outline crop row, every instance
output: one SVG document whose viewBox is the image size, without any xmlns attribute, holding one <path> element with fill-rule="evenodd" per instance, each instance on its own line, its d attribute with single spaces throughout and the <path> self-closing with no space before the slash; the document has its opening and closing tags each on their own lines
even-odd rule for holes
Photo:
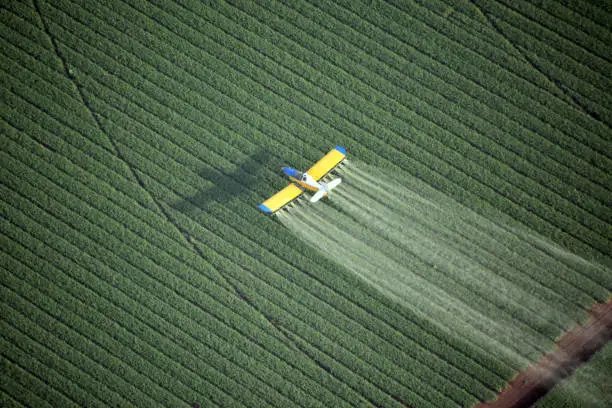
<svg viewBox="0 0 612 408">
<path fill-rule="evenodd" d="M 67 89 L 71 89 L 70 82 L 66 80 L 62 73 L 61 61 L 58 61 L 57 56 L 53 50 L 52 45 L 48 36 L 42 28 L 40 18 L 33 6 L 23 2 L 14 2 L 5 4 L 0 12 L 0 20 L 3 27 L 2 36 L 10 40 L 12 46 L 21 48 L 32 54 L 36 61 L 43 63 L 52 68 L 53 73 L 50 78 L 63 78 L 57 83 L 61 86 Z"/>
<path fill-rule="evenodd" d="M 165 373 L 173 373 L 180 379 L 182 376 L 182 380 L 185 381 L 185 370 L 177 370 L 181 365 L 176 363 L 176 361 L 182 362 L 189 361 L 193 361 L 193 356 L 190 360 L 176 356 L 180 354 L 180 350 L 175 346 L 168 347 L 168 340 L 161 338 L 159 334 L 153 336 L 153 338 L 148 340 L 162 349 L 171 356 L 171 360 L 167 357 L 163 358 L 163 355 L 157 355 L 154 361 L 162 361 L 162 366 L 161 367 Z M 133 320 L 124 326 L 129 328 L 137 334 L 143 335 L 148 334 L 146 338 L 152 337 L 150 333 L 147 334 L 146 330 L 143 332 L 140 326 L 136 325 Z M 217 375 L 210 378 L 218 385 L 219 381 L 224 382 L 223 377 Z M 127 316 L 125 314 L 117 313 L 112 320 L 119 321 Z M 207 389 L 215 395 L 214 389 L 209 386 L 200 390 L 201 395 L 206 395 L 206 393 L 201 391 Z M 177 392 L 181 392 L 185 393 L 184 387 L 178 386 L 175 383 L 174 388 Z M 211 369 L 207 370 L 201 364 L 197 364 L 200 372 L 205 373 Z M 199 376 L 192 376 L 191 378 L 187 377 L 192 384 Z M 192 390 L 184 395 L 193 394 Z M 227 396 L 219 398 L 228 400 Z M 195 355 L 202 355 L 202 349 L 199 353 Z M 194 363 L 192 362 L 191 364 L 187 364 L 188 367 Z M 137 293 L 132 293 L 133 297 Z M 158 377 L 157 382 L 161 381 Z M 218 398 L 221 394 L 217 394 Z"/>
<path fill-rule="evenodd" d="M 453 51 L 458 51 L 462 58 L 467 61 L 473 60 L 474 64 L 460 66 L 457 60 L 445 60 L 443 56 L 437 59 L 444 65 L 449 65 L 454 71 L 465 74 L 467 78 L 472 78 L 494 91 L 501 91 L 514 105 L 523 109 L 531 104 L 536 104 L 528 112 L 559 131 L 551 134 L 549 127 L 539 127 L 548 138 L 555 136 L 554 140 L 564 143 L 575 138 L 585 145 L 593 148 L 602 155 L 608 156 L 605 147 L 605 125 L 584 115 L 580 109 L 575 109 L 575 105 L 571 99 L 558 90 L 553 90 L 556 85 L 549 83 L 547 87 L 541 84 L 548 78 L 542 78 L 538 81 L 534 81 L 533 77 L 538 75 L 542 76 L 517 48 L 515 60 L 503 61 L 489 60 L 489 55 L 480 48 L 482 32 L 473 37 L 471 45 L 464 44 L 458 49 L 453 46 Z M 381 12 L 382 14 L 401 23 L 398 28 L 406 25 L 409 21 L 413 21 L 414 7 L 407 10 L 406 4 L 398 3 L 391 7 L 393 11 L 402 10 L 406 13 Z M 501 81 L 495 85 L 490 81 L 479 81 L 475 69 L 482 69 L 495 78 Z M 478 18 L 487 18 L 485 25 L 492 26 L 498 20 L 489 14 L 482 14 L 482 8 L 478 8 L 480 14 Z M 397 35 L 404 41 L 411 43 L 413 37 L 419 40 L 423 37 L 404 36 L 402 31 L 396 30 Z M 446 24 L 443 20 L 439 19 L 421 35 Z M 446 44 L 457 44 L 455 36 L 443 39 Z M 518 80 L 519 87 L 507 87 Z M 558 138 L 559 132 L 565 133 L 566 137 Z M 501 36 L 495 25 L 496 30 L 493 35 Z M 554 122 L 549 121 L 553 117 L 559 120 Z M 600 136 L 589 135 L 591 132 Z M 512 43 L 506 42 L 512 47 Z M 572 128 L 572 132 L 567 131 Z"/>
<path fill-rule="evenodd" d="M 488 5 L 486 10 L 491 14 L 497 16 L 507 24 L 513 26 L 521 26 L 522 37 L 529 38 L 533 41 L 528 47 L 534 51 L 546 56 L 551 63 L 558 64 L 565 72 L 572 73 L 592 87 L 586 97 L 597 99 L 597 103 L 603 108 L 610 109 L 610 98 L 605 96 L 605 89 L 609 87 L 612 76 L 603 68 L 610 63 L 609 59 L 610 45 L 600 42 L 589 36 L 583 35 L 575 31 L 558 33 L 554 31 L 563 29 L 563 25 L 556 24 L 558 19 L 549 17 L 535 6 L 523 1 L 512 4 L 506 1 Z M 593 47 L 593 50 L 588 50 L 585 45 Z M 584 46 L 576 42 L 583 40 Z M 511 37 L 512 39 L 522 41 L 518 38 Z M 563 85 L 568 85 L 563 81 Z"/>
<path fill-rule="evenodd" d="M 290 158 L 295 167 L 306 167 L 327 149 L 330 137 L 355 148 L 365 159 L 390 166 L 390 160 L 469 202 L 472 198 L 480 205 L 512 206 L 510 213 L 555 235 L 561 227 L 564 241 L 575 246 L 578 239 L 604 254 L 609 242 L 606 179 L 599 177 L 608 159 L 589 150 L 603 147 L 596 137 L 587 149 L 555 129 L 562 146 L 575 146 L 579 156 L 596 158 L 593 166 L 546 142 L 549 133 L 523 127 L 533 119 L 516 104 L 510 119 L 499 109 L 517 96 L 503 87 L 489 86 L 498 105 L 481 113 L 483 90 L 462 80 L 476 73 L 455 74 L 422 57 L 412 69 L 419 73 L 420 85 L 407 80 L 401 69 L 405 56 L 381 53 L 371 46 L 382 38 L 379 31 L 359 28 L 366 35 L 357 35 L 343 28 L 353 23 L 350 13 L 322 4 L 323 14 L 304 4 L 256 6 L 239 3 L 214 10 L 192 2 L 176 5 L 117 4 L 112 10 L 101 4 L 78 5 L 61 1 L 43 8 L 74 82 L 56 74 L 58 62 L 41 29 L 10 28 L 21 20 L 12 13 L 0 36 L 6 61 L 1 65 L 3 86 L 11 90 L 3 102 L 3 128 L 11 138 L 3 155 L 3 206 L 13 223 L 5 226 L 21 244 L 7 245 L 17 255 L 28 246 L 43 254 L 38 261 L 32 252 L 28 259 L 21 278 L 11 278 L 11 307 L 18 309 L 14 330 L 37 334 L 45 329 L 58 339 L 54 344 L 81 369 L 100 374 L 111 367 L 102 357 L 108 353 L 126 376 L 101 375 L 107 389 L 95 395 L 104 401 L 137 398 L 129 392 L 158 384 L 150 397 L 163 406 L 205 396 L 216 403 L 288 405 L 398 404 L 448 406 L 474 404 L 512 376 L 514 366 L 463 338 L 452 338 L 417 313 L 393 303 L 311 249 L 256 212 L 252 204 L 283 184 L 271 169 L 257 171 L 257 176 L 240 173 L 242 164 L 253 158 L 257 167 L 269 164 L 257 152 L 262 145 L 275 149 L 269 158 L 277 163 Z M 584 304 L 590 296 L 605 297 L 611 282 L 603 269 L 590 269 L 582 275 L 561 263 L 565 278 L 539 281 L 572 294 L 564 304 Z M 67 333 L 63 326 L 34 329 L 29 307 L 17 293 L 36 293 L 37 289 L 50 299 L 29 301 L 65 319 L 76 334 Z M 506 124 L 537 138 L 536 145 L 516 139 L 507 143 L 498 128 Z M 41 260 L 50 266 L 62 288 L 35 280 Z M 559 172 L 554 152 L 540 163 L 537 147 L 543 144 L 560 154 L 563 170 Z M 341 21 L 341 35 L 313 28 L 317 25 Z M 551 335 L 554 329 L 521 314 L 518 318 Z M 458 98 L 464 110 L 444 108 L 448 98 Z M 89 107 L 81 106 L 74 83 L 88 96 Z M 472 302 L 494 314 L 486 297 Z M 547 113 L 561 114 L 563 105 L 556 102 Z M 451 81 L 465 84 L 443 95 Z M 292 12 L 293 26 L 277 17 Z M 81 403 L 86 394 L 77 389 L 71 395 Z M 513 250 L 507 250 L 504 259 L 517 260 Z M 60 363 L 70 379 L 75 369 Z M 541 101 L 547 91 L 544 86 L 537 94 Z M 467 281 L 456 293 L 472 288 Z M 523 149 L 530 160 L 517 158 Z M 589 124 L 587 135 L 599 132 Z M 517 196 L 515 205 L 503 197 Z M 78 307 L 90 301 L 94 309 Z M 91 343 L 78 344 L 82 335 Z M 444 284 L 452 283 L 437 271 Z M 506 77 L 490 75 L 503 83 Z M 552 267 L 540 263 L 543 272 Z"/>
<path fill-rule="evenodd" d="M 388 1 L 383 13 L 386 16 L 392 16 L 392 21 L 396 21 L 400 25 L 412 19 L 441 35 L 478 55 L 485 56 L 489 64 L 493 64 L 498 69 L 506 70 L 545 92 L 550 93 L 551 97 L 567 100 L 563 93 L 538 72 L 530 68 L 518 50 L 503 38 L 499 34 L 480 10 L 472 4 L 461 7 L 452 7 L 442 1 L 434 1 L 421 4 L 414 2 L 396 2 Z M 396 12 L 392 15 L 388 12 L 392 10 Z"/>
<path fill-rule="evenodd" d="M 396 103 L 391 113 L 399 119 L 416 127 L 439 140 L 448 149 L 456 150 L 466 158 L 470 158 L 473 162 L 478 163 L 489 169 L 503 169 L 498 162 L 493 161 L 479 150 L 475 149 L 464 143 L 456 143 L 462 139 L 450 136 L 459 136 L 473 144 L 475 140 L 473 134 L 467 135 L 465 126 L 452 121 L 444 120 L 449 110 L 422 110 L 421 115 L 411 115 L 407 107 L 417 109 L 418 103 L 422 104 L 425 99 L 433 103 L 432 107 L 445 108 L 439 102 L 435 102 L 438 94 L 423 87 L 414 89 L 413 94 L 419 96 L 419 100 L 407 93 L 403 93 L 402 106 Z M 375 89 L 383 94 L 377 100 L 387 99 L 384 94 L 392 94 L 396 97 L 402 97 L 397 91 L 399 84 L 409 83 L 410 78 L 406 77 L 398 71 L 394 71 L 394 75 L 401 79 L 391 87 L 380 75 L 378 80 L 373 80 L 374 74 L 366 72 L 357 75 L 366 83 L 370 83 L 370 87 L 358 86 L 354 83 L 351 84 L 351 91 L 347 91 L 346 84 L 342 84 L 331 82 L 324 83 L 325 89 L 333 92 L 335 96 L 349 103 L 358 95 L 364 98 Z M 339 53 L 329 49 L 328 46 L 315 43 L 308 46 L 318 52 L 301 53 L 300 58 L 318 66 L 332 72 L 336 75 L 341 75 L 338 66 L 351 66 L 346 57 L 341 57 Z M 298 20 L 292 17 L 292 21 L 303 21 L 300 26 L 309 30 L 307 36 L 302 33 L 293 35 L 288 28 L 282 29 L 287 24 L 268 24 L 269 27 L 288 32 L 295 41 L 314 35 L 337 47 L 339 41 L 328 39 L 322 34 L 325 30 L 312 28 L 312 24 L 307 24 L 307 19 Z M 359 109 L 374 118 L 382 124 L 392 129 L 398 134 L 403 134 L 406 130 L 405 126 L 397 128 L 393 117 L 378 106 L 374 105 Z M 491 154 L 502 161 L 511 162 L 524 160 L 512 155 L 512 160 L 508 160 L 509 151 L 502 149 L 496 148 L 496 144 L 485 143 L 484 146 L 475 145 L 480 149 L 485 149 Z M 354 56 L 356 62 L 365 60 L 365 54 L 358 48 L 353 46 L 345 55 L 358 56 L 359 60 Z M 432 144 L 418 134 L 411 136 L 414 141 L 424 145 Z M 282 48 L 295 54 L 302 48 L 289 44 Z M 531 170 L 526 173 L 531 179 L 535 177 L 536 180 L 542 176 L 540 171 Z M 333 58 L 334 65 L 325 66 L 321 59 L 323 55 Z M 561 184 L 550 179 L 550 175 L 541 180 L 549 185 L 552 181 L 556 191 Z M 516 177 L 512 178 L 507 170 L 502 173 L 505 180 L 517 183 Z M 317 79 L 307 70 L 300 69 L 299 72 L 303 77 Z M 491 134 L 493 129 L 499 133 L 499 129 L 489 125 L 485 132 L 480 124 L 483 134 Z M 376 67 L 381 63 L 376 64 L 369 64 L 370 68 L 382 74 L 382 70 Z M 433 145 L 428 149 L 432 151 L 441 150 L 439 146 Z M 274 44 L 282 44 L 282 37 L 277 34 L 278 40 Z M 273 35 L 268 32 L 259 34 L 267 38 Z M 457 115 L 457 119 L 465 117 L 465 111 L 461 111 L 461 115 Z M 354 42 L 363 45 L 369 42 L 354 40 Z M 524 181 L 518 179 L 518 186 L 524 185 Z M 479 112 L 486 112 L 488 108 L 478 109 Z M 276 12 L 286 14 L 283 9 Z M 447 89 L 453 85 L 445 84 Z M 352 94 L 353 90 L 357 92 L 357 95 Z M 296 64 L 292 64 L 295 71 Z M 257 29 L 248 26 L 252 30 Z M 386 105 L 392 102 L 386 101 Z M 428 121 L 422 119 L 427 117 Z M 431 78 L 428 83 L 432 83 Z M 446 157 L 451 157 L 446 153 Z"/>
<path fill-rule="evenodd" d="M 475 2 L 476 7 L 489 19 L 489 24 L 494 24 L 499 31 L 496 36 L 503 38 L 508 35 L 502 26 L 512 25 L 521 27 L 521 37 L 529 37 L 536 43 L 528 45 L 527 49 L 538 48 L 543 51 L 542 55 L 557 56 L 548 60 L 553 63 L 564 60 L 563 69 L 568 72 L 573 72 L 579 77 L 583 78 L 588 84 L 598 88 L 594 90 L 594 94 L 584 95 L 588 97 L 598 97 L 603 108 L 610 103 L 609 98 L 601 98 L 601 91 L 605 89 L 608 75 L 603 67 L 609 63 L 609 44 L 605 44 L 610 34 L 596 24 L 575 14 L 570 16 L 569 10 L 562 5 L 557 3 L 551 8 L 553 2 L 542 2 L 535 4 L 524 1 L 510 2 L 503 1 L 495 3 Z M 507 42 L 515 47 L 518 43 L 514 41 Z M 567 83 L 560 81 L 555 86 L 561 84 L 565 87 Z M 515 40 L 514 35 L 506 37 L 510 40 Z M 539 73 L 536 68 L 532 72 Z M 539 75 L 544 79 L 546 75 Z"/>
<path fill-rule="evenodd" d="M 605 86 L 605 82 L 610 83 L 610 79 L 590 78 L 581 78 L 579 72 L 571 69 L 575 62 L 565 54 L 547 48 L 547 44 L 530 36 L 526 36 L 523 30 L 524 24 L 517 27 L 497 18 L 493 17 L 497 25 L 534 66 L 558 83 L 562 83 L 561 89 L 578 104 L 578 111 L 584 111 L 589 114 L 609 125 L 610 107 L 609 97 L 600 88 Z M 599 82 L 599 89 L 595 86 Z"/>
<path fill-rule="evenodd" d="M 525 16 L 531 18 L 562 37 L 568 43 L 578 45 L 596 56 L 610 60 L 609 56 L 610 40 L 612 35 L 605 25 L 599 24 L 597 20 L 609 21 L 611 13 L 595 4 L 588 2 L 576 2 L 564 4 L 559 4 L 550 0 L 544 1 L 532 6 L 529 2 L 522 0 L 512 7 Z M 584 18 L 588 9 L 595 10 L 593 18 Z M 502 1 L 507 7 L 510 2 Z M 605 75 L 610 73 L 601 72 Z"/>
<path fill-rule="evenodd" d="M 12 403 L 16 406 L 29 406 L 52 407 L 56 406 L 77 407 L 77 405 L 67 398 L 59 391 L 54 389 L 47 383 L 40 378 L 41 372 L 36 370 L 32 371 L 25 367 L 27 365 L 20 357 L 21 350 L 13 346 L 11 351 L 8 340 L 3 335 L 4 343 L 2 350 L 3 378 L 1 385 L 2 391 L 9 395 L 0 400 L 4 404 L 10 405 Z M 1 273 L 9 273 L 4 268 Z"/>
<path fill-rule="evenodd" d="M 483 220 L 466 212 L 460 217 L 455 210 L 453 218 L 444 212 L 439 214 L 428 212 L 420 219 L 414 220 L 414 232 L 420 231 L 419 224 L 426 228 L 434 228 L 438 230 L 440 242 L 446 242 L 461 249 L 469 245 L 473 248 L 470 252 L 471 262 L 477 262 L 487 269 L 495 272 L 533 296 L 552 304 L 556 304 L 559 309 L 571 314 L 577 310 L 587 307 L 596 299 L 605 301 L 608 291 L 603 287 L 588 279 L 584 275 L 604 274 L 605 270 L 594 265 L 588 267 L 565 264 L 558 256 L 552 256 L 536 246 L 519 233 L 511 229 L 483 227 Z M 370 179 L 368 173 L 360 172 L 356 175 L 361 181 L 355 187 L 367 196 L 362 198 L 363 202 L 368 202 L 368 196 L 375 202 L 382 203 L 392 200 L 397 191 L 376 188 L 377 179 Z M 494 284 L 491 283 L 490 293 L 481 295 L 487 297 L 495 297 Z M 402 210 L 394 209 L 400 214 L 405 212 L 409 214 L 412 209 Z M 441 222 L 445 229 L 439 230 L 435 221 Z M 583 272 L 591 267 L 596 270 L 589 273 Z M 404 235 L 409 236 L 412 230 L 407 230 Z M 538 307 L 530 313 L 538 313 Z M 381 208 L 380 213 L 388 214 Z M 451 235 L 446 235 L 450 229 Z"/>
<path fill-rule="evenodd" d="M 67 327 L 63 322 L 67 320 L 73 325 L 78 325 L 79 321 L 74 319 L 70 313 L 60 307 L 48 296 L 41 296 L 41 293 L 25 281 L 17 279 L 14 272 L 3 283 L 11 289 L 4 288 L 3 299 L 10 304 L 9 308 L 13 309 L 7 323 L 29 332 L 23 333 L 33 339 L 45 339 L 38 342 L 59 358 L 69 362 L 72 367 L 68 366 L 66 371 L 76 371 L 81 370 L 86 375 L 87 381 L 79 381 L 79 385 L 88 387 L 84 391 L 90 394 L 90 398 L 98 398 L 104 404 L 118 404 L 135 403 L 139 400 L 157 406 L 161 405 L 153 401 L 144 393 L 126 382 L 127 375 L 121 368 L 120 360 L 110 357 L 107 351 L 96 347 L 89 338 L 82 337 L 73 327 Z M 27 323 L 19 320 L 18 316 L 26 316 L 33 322 Z M 99 383 L 103 386 L 97 386 L 97 379 L 105 379 Z M 79 374 L 75 374 L 73 378 L 79 378 Z M 68 377 L 73 376 L 64 374 Z"/>
<path fill-rule="evenodd" d="M 40 62 L 45 60 L 39 51 L 40 45 L 31 43 L 32 48 L 25 53 L 3 39 L 0 40 L 7 47 L 2 49 L 6 56 L 3 60 L 2 69 L 8 74 L 14 74 L 19 78 L 32 85 L 39 83 L 41 92 L 50 92 L 49 97 L 53 97 L 57 105 L 44 105 L 45 109 L 54 109 L 59 115 L 56 120 L 63 125 L 63 130 L 69 134 L 78 133 L 89 137 L 81 138 L 70 138 L 71 143 L 76 143 L 81 150 L 89 152 L 88 158 L 92 157 L 103 163 L 110 171 L 106 176 L 120 185 L 129 185 L 128 174 L 123 164 L 115 157 L 109 154 L 112 147 L 105 142 L 105 138 L 101 138 L 98 129 L 89 129 L 83 132 L 83 127 L 87 125 L 86 115 L 79 104 L 74 103 L 75 96 L 70 88 L 62 86 L 62 82 L 67 82 L 60 76 L 48 76 L 53 67 Z M 66 147 L 60 145 L 60 152 L 71 158 L 70 143 L 65 143 Z M 41 82 L 36 78 L 28 77 L 28 69 L 33 69 L 39 78 L 45 78 L 45 82 Z M 20 36 L 12 39 L 22 45 L 26 43 L 25 37 Z M 14 63 L 22 62 L 21 70 L 15 70 Z M 73 160 L 82 161 L 83 157 L 76 155 Z M 2 81 L 8 80 L 8 77 L 3 76 Z M 8 89 L 10 89 L 10 83 L 6 83 Z M 30 112 L 35 115 L 37 111 Z M 10 41 L 12 36 L 8 36 Z"/>
<path fill-rule="evenodd" d="M 90 363 L 89 359 L 85 358 L 76 351 L 66 345 L 61 339 L 47 334 L 40 325 L 47 321 L 52 322 L 51 319 L 38 316 L 36 307 L 27 307 L 28 303 L 15 294 L 11 294 L 6 288 L 3 292 L 3 307 L 6 311 L 8 316 L 2 323 L 2 331 L 11 343 L 18 345 L 22 353 L 33 355 L 40 359 L 43 364 L 49 367 L 51 371 L 56 371 L 58 389 L 69 395 L 72 400 L 82 406 L 104 407 L 108 404 L 126 404 L 125 400 L 95 380 L 103 374 L 96 365 Z M 75 362 L 80 360 L 81 364 L 75 366 Z M 5 302 L 10 300 L 10 304 Z M 44 338 L 44 342 L 39 340 Z"/>
<path fill-rule="evenodd" d="M 84 208 L 82 206 L 79 211 L 79 213 L 84 214 L 82 213 L 86 213 Z M 93 218 L 98 219 L 101 217 L 97 216 Z M 74 200 L 73 200 L 69 200 L 67 201 L 74 202 Z M 114 235 L 116 236 L 120 234 L 115 233 Z M 40 184 L 39 182 L 38 184 Z"/>
<path fill-rule="evenodd" d="M 237 46 L 233 48 L 239 48 L 239 44 L 237 45 L 235 45 Z"/>
<path fill-rule="evenodd" d="M 42 253 L 36 254 L 23 245 L 34 247 L 40 241 L 22 231 L 15 231 L 18 238 L 6 244 L 13 252 L 13 256 L 19 253 L 20 259 L 7 259 L 7 265 L 11 265 L 13 279 L 20 279 L 34 286 L 23 293 L 30 297 L 39 292 L 43 301 L 35 303 L 40 307 L 46 308 L 47 312 L 59 318 L 62 324 L 68 325 L 67 331 L 73 330 L 85 339 L 74 342 L 71 347 L 82 350 L 83 354 L 93 358 L 102 366 L 132 385 L 132 388 L 123 393 L 127 398 L 137 398 L 134 402 L 147 399 L 149 404 L 164 406 L 181 404 L 182 399 L 177 399 L 173 393 L 185 392 L 185 386 L 179 383 L 169 385 L 165 375 L 160 377 L 154 366 L 133 351 L 142 349 L 135 339 L 125 335 L 128 331 L 121 326 L 122 319 L 112 315 L 106 316 L 114 307 L 97 293 L 87 288 L 76 277 L 83 272 L 78 269 L 66 272 L 61 269 L 72 264 L 56 253 L 57 260 L 51 263 L 44 259 Z M 40 269 L 46 271 L 45 275 L 41 274 Z"/>
<path fill-rule="evenodd" d="M 570 9 L 575 13 L 582 16 L 586 17 L 591 20 L 592 24 L 596 24 L 605 29 L 605 28 L 609 27 L 610 15 L 612 14 L 602 5 L 595 4 L 588 1 L 582 0 L 575 0 L 567 3 L 566 7 Z"/>
<path fill-rule="evenodd" d="M 155 260 L 170 270 L 174 270 L 177 274 L 181 269 L 185 269 L 185 267 L 180 267 L 179 265 L 171 266 L 167 263 L 172 261 L 168 258 L 160 258 L 161 253 L 158 251 L 154 251 L 152 254 L 150 250 L 156 247 L 152 246 L 148 251 L 144 251 L 145 248 L 140 249 L 142 253 L 147 253 Z M 147 264 L 147 262 L 137 261 L 138 256 L 134 253 L 118 247 L 115 250 L 117 254 L 121 254 L 124 258 L 125 257 L 133 259 L 129 262 L 134 265 L 140 265 L 140 269 Z M 197 275 L 194 275 L 186 271 L 179 274 L 184 280 L 192 281 L 192 285 L 195 285 L 201 289 L 201 290 L 206 288 L 201 286 L 207 282 L 199 279 Z M 241 315 L 245 315 L 245 306 L 238 300 L 236 299 L 234 307 L 239 306 L 239 311 L 242 307 Z M 94 233 L 94 239 L 95 235 L 99 235 L 99 233 L 95 233 L 97 228 L 93 228 L 93 225 L 88 227 L 81 230 L 88 231 L 88 234 Z M 125 235 L 127 232 L 128 236 L 134 236 L 128 232 L 124 230 L 121 234 L 118 230 L 114 235 L 123 239 L 125 239 Z M 202 301 L 201 295 L 194 297 L 192 295 L 187 298 L 191 298 L 196 304 L 200 304 Z M 121 267 L 121 261 L 118 259 L 116 260 L 120 262 L 113 268 L 115 269 L 120 268 L 124 269 L 128 266 L 125 265 Z M 217 294 L 217 299 L 228 301 L 227 296 L 224 297 L 222 294 Z M 178 282 L 169 285 L 177 291 L 182 285 L 177 286 Z M 91 211 L 86 211 L 85 207 L 80 206 L 80 213 L 86 214 Z M 69 205 L 73 206 L 78 203 L 73 200 L 66 200 Z M 170 276 L 158 275 L 158 279 L 167 280 Z M 155 269 L 154 265 L 150 265 L 146 270 L 150 273 L 153 272 L 151 268 Z M 224 314 L 222 320 L 225 321 L 229 318 Z M 216 309 L 220 309 L 218 305 L 216 308 L 212 308 L 211 311 L 215 312 Z M 98 241 L 102 241 L 102 237 L 100 234 L 100 238 L 97 238 Z M 183 297 L 187 297 L 187 294 L 183 292 Z M 108 236 L 104 242 L 108 243 Z M 102 224 L 107 228 L 110 226 L 106 224 L 107 225 Z M 154 285 L 152 289 L 156 287 L 160 289 L 158 286 Z M 242 325 L 238 324 L 239 328 Z M 219 330 L 219 327 L 214 330 Z M 42 188 L 45 185 L 41 185 Z M 138 240 L 134 241 L 138 243 Z M 70 219 L 74 221 L 74 219 Z M 153 236 L 150 237 L 153 238 Z M 136 256 L 136 258 L 133 257 Z"/>
<path fill-rule="evenodd" d="M 44 398 L 55 403 L 60 403 L 64 406 L 81 406 L 85 403 L 95 405 L 95 400 L 85 395 L 78 385 L 75 385 L 75 376 L 71 380 L 65 377 L 63 371 L 72 369 L 69 364 L 52 353 L 50 353 L 34 339 L 29 338 L 9 324 L 3 318 L 2 325 L 4 342 L 3 343 L 3 355 L 9 355 L 18 361 L 21 367 L 43 379 L 47 386 L 52 391 Z M 21 321 L 27 322 L 27 318 L 22 317 Z M 96 406 L 102 406 L 99 402 Z"/>
</svg>

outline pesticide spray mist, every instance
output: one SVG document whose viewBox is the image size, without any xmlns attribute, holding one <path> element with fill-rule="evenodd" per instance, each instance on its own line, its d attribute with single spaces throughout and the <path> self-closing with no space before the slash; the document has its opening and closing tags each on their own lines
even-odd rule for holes
<svg viewBox="0 0 612 408">
<path fill-rule="evenodd" d="M 582 307 L 564 298 L 541 282 L 531 279 L 534 273 L 544 275 L 553 267 L 560 273 L 568 272 L 568 266 L 545 253 L 511 228 L 505 228 L 477 214 L 424 184 L 419 180 L 402 178 L 401 185 L 390 175 L 376 168 L 353 162 L 343 170 L 343 184 L 332 192 L 332 198 L 315 205 L 302 205 L 296 210 L 279 215 L 280 221 L 298 236 L 387 296 L 437 325 L 451 336 L 462 336 L 481 348 L 498 356 L 520 370 L 550 350 L 555 337 L 575 325 L 580 318 Z"/>
</svg>

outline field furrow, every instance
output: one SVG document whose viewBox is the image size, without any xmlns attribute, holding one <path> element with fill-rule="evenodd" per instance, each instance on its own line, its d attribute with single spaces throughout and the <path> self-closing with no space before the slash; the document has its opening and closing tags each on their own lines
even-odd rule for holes
<svg viewBox="0 0 612 408">
<path fill-rule="evenodd" d="M 587 0 L 557 1 L 458 0 L 356 2 L 320 0 L 202 2 L 146 0 L 35 0 L 0 4 L 0 291 L 2 300 L 0 406 L 321 407 L 471 407 L 494 398 L 516 374 L 552 350 L 557 337 L 586 320 L 585 309 L 609 300 L 612 287 L 611 68 L 609 7 Z M 343 183 L 316 204 L 308 203 L 309 192 L 271 218 L 256 206 L 290 183 L 278 170 L 285 165 L 303 172 L 335 146 L 347 148 L 348 166 L 330 172 L 325 180 L 341 176 Z"/>
</svg>

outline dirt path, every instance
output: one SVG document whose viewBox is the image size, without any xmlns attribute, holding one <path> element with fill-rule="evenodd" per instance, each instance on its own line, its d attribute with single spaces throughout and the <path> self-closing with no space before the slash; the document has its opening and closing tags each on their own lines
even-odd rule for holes
<svg viewBox="0 0 612 408">
<path fill-rule="evenodd" d="M 512 380 L 493 402 L 477 404 L 474 408 L 511 408 L 528 407 L 532 405 L 558 382 L 569 375 L 609 341 L 612 340 L 612 300 L 604 304 L 596 304 L 589 312 L 591 318 L 584 325 L 580 325 L 560 337 L 556 342 L 556 346 L 554 351 L 546 355 L 537 363 L 531 366 Z"/>
</svg>

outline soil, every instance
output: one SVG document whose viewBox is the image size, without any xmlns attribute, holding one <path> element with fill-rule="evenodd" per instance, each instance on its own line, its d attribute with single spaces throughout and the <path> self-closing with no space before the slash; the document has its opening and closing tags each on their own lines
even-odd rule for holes
<svg viewBox="0 0 612 408">
<path fill-rule="evenodd" d="M 564 334 L 557 339 L 554 351 L 546 355 L 538 362 L 516 376 L 503 391 L 499 393 L 497 399 L 491 402 L 477 404 L 474 408 L 518 408 L 529 407 L 545 394 L 557 383 L 569 375 L 612 339 L 612 299 L 604 304 L 597 304 L 588 312 L 591 317 L 585 324 L 580 325 Z"/>
</svg>

